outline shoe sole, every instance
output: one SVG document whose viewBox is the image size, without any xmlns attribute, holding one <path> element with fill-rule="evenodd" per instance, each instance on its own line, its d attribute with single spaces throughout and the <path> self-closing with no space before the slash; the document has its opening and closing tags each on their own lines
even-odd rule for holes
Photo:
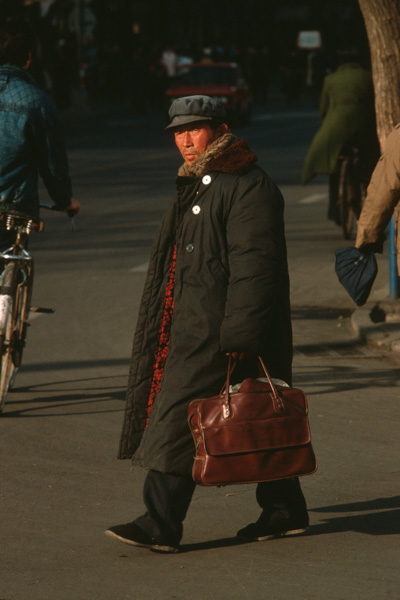
<svg viewBox="0 0 400 600">
<path fill-rule="evenodd" d="M 180 550 L 177 548 L 155 544 L 148 544 L 140 543 L 130 539 L 122 537 L 115 533 L 109 530 L 105 531 L 106 536 L 117 541 L 130 545 L 142 548 L 146 548 L 156 552 L 169 553 L 176 553 Z"/>
<path fill-rule="evenodd" d="M 290 530 L 273 534 L 251 538 L 250 537 L 242 536 L 238 534 L 237 537 L 241 539 L 249 542 L 258 541 L 263 541 L 271 539 L 275 539 L 283 537 L 300 535 L 304 533 L 308 530 L 308 527 L 305 528 Z"/>
</svg>

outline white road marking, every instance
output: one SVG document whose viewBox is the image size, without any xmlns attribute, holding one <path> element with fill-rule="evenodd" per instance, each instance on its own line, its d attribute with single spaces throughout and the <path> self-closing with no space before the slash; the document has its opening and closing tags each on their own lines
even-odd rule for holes
<svg viewBox="0 0 400 600">
<path fill-rule="evenodd" d="M 146 273 L 148 269 L 149 265 L 149 261 L 131 269 L 130 268 L 130 272 L 139 273 Z"/>
<path fill-rule="evenodd" d="M 319 194 L 314 194 L 305 198 L 301 199 L 299 203 L 302 204 L 312 204 L 320 202 L 320 201 L 328 199 L 328 194 L 324 193 L 317 193 Z"/>
</svg>

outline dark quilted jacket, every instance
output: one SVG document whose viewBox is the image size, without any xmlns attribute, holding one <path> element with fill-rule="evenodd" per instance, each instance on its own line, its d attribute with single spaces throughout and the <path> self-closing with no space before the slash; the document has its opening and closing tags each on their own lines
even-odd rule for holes
<svg viewBox="0 0 400 600">
<path fill-rule="evenodd" d="M 125 416 L 118 458 L 133 458 L 134 463 L 158 471 L 183 475 L 190 473 L 193 460 L 194 446 L 187 422 L 187 408 L 190 400 L 214 395 L 220 391 L 226 376 L 227 351 L 246 351 L 250 357 L 237 369 L 236 378 L 254 375 L 255 355 L 261 354 L 272 376 L 291 381 L 292 342 L 289 299 L 289 287 L 283 217 L 284 203 L 280 192 L 264 171 L 255 165 L 256 158 L 244 141 L 238 141 L 207 164 L 206 177 L 177 177 L 177 192 L 163 219 L 153 247 L 134 338 Z M 148 426 L 145 431 L 146 413 L 165 290 L 173 247 L 176 240 L 177 252 L 174 310 L 169 349 L 160 391 L 155 399 Z"/>
</svg>

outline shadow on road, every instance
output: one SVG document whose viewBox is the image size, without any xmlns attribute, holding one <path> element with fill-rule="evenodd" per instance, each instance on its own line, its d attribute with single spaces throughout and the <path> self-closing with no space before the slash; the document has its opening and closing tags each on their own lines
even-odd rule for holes
<svg viewBox="0 0 400 600">
<path fill-rule="evenodd" d="M 348 515 L 341 517 L 333 517 L 311 526 L 307 532 L 301 537 L 307 537 L 352 531 L 375 536 L 396 534 L 400 534 L 400 495 L 392 498 L 379 498 L 375 500 L 309 509 L 311 513 L 337 512 L 342 513 L 371 511 L 366 514 L 358 515 Z M 191 544 L 183 544 L 180 548 L 181 552 L 189 552 L 236 546 L 250 543 L 235 537 L 229 537 Z"/>
<path fill-rule="evenodd" d="M 86 368 L 94 368 L 124 366 L 129 368 L 130 362 L 130 358 L 123 357 L 125 358 L 116 358 L 112 359 L 108 358 L 100 359 L 80 360 L 72 361 L 57 361 L 45 363 L 30 363 L 22 366 L 24 372 L 52 371 L 67 370 L 74 370 Z"/>
<path fill-rule="evenodd" d="M 105 409 L 100 408 L 101 403 L 120 401 L 124 402 L 126 398 L 126 384 L 120 385 L 112 385 L 107 380 L 117 379 L 122 380 L 120 375 L 78 379 L 72 379 L 61 381 L 55 381 L 22 387 L 17 387 L 10 391 L 7 397 L 6 409 L 2 414 L 1 419 L 28 417 L 49 417 L 120 412 L 123 408 L 116 408 L 115 405 L 109 406 Z M 94 408 L 87 410 L 87 405 Z M 68 410 L 62 411 L 66 406 Z M 49 412 L 52 408 L 55 411 Z"/>
<path fill-rule="evenodd" d="M 389 370 L 385 368 L 366 371 L 364 367 L 359 369 L 353 364 L 346 366 L 341 363 L 340 364 L 328 366 L 325 365 L 308 367 L 295 365 L 294 372 L 294 385 L 306 391 L 309 396 L 314 394 L 320 396 L 325 394 L 342 393 L 348 391 L 352 391 L 370 389 L 379 386 L 380 389 L 387 388 L 394 388 L 400 385 L 400 374 L 399 370 Z"/>
<path fill-rule="evenodd" d="M 197 543 L 191 544 L 184 544 L 180 546 L 180 552 L 187 552 L 203 550 L 207 550 L 219 548 L 236 546 L 245 544 L 250 542 L 243 541 L 236 537 L 231 537 L 227 538 L 224 538 Z"/>
<path fill-rule="evenodd" d="M 354 502 L 345 504 L 328 506 L 310 509 L 311 512 L 331 513 L 340 512 L 357 512 L 373 510 L 380 510 L 396 508 L 400 508 L 400 496 L 393 496 L 395 497 L 382 498 L 366 501 Z"/>
<path fill-rule="evenodd" d="M 400 496 L 385 498 L 379 498 L 372 500 L 308 509 L 310 512 L 321 513 L 338 513 L 361 512 L 365 514 L 348 515 L 341 517 L 331 517 L 311 527 L 307 535 L 317 535 L 349 531 L 353 531 L 376 536 L 381 535 L 391 535 L 400 533 Z"/>
</svg>

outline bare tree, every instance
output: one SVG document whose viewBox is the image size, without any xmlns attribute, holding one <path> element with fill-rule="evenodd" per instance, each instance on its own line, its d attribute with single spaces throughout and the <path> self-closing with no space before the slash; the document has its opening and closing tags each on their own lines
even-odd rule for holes
<svg viewBox="0 0 400 600">
<path fill-rule="evenodd" d="M 369 41 L 374 86 L 378 136 L 383 150 L 387 136 L 396 124 L 400 123 L 400 0 L 358 0 L 364 20 Z"/>
</svg>

